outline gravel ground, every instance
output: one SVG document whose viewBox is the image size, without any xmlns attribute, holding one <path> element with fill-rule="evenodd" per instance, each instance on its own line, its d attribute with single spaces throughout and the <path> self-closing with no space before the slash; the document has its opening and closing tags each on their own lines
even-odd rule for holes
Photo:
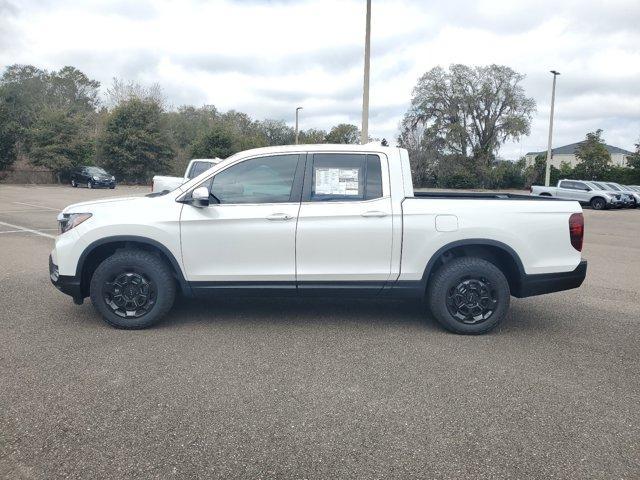
<svg viewBox="0 0 640 480">
<path fill-rule="evenodd" d="M 588 277 L 581 289 L 528 299 L 515 299 L 505 324 L 487 336 L 460 337 L 441 330 L 417 304 L 363 300 L 220 300 L 208 302 L 179 301 L 167 320 L 159 327 L 144 331 L 118 331 L 103 323 L 88 301 L 80 307 L 49 285 L 47 261 L 56 227 L 55 214 L 68 203 L 106 196 L 147 194 L 148 188 L 118 187 L 115 191 L 0 185 L 0 403 L 0 478 L 463 478 L 640 478 L 640 282 L 640 211 L 585 211 L 587 233 L 584 254 L 589 261 Z"/>
</svg>

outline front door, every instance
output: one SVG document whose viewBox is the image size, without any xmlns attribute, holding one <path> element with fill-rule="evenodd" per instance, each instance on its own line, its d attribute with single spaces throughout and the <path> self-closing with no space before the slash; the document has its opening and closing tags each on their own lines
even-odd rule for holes
<svg viewBox="0 0 640 480">
<path fill-rule="evenodd" d="M 376 293 L 391 275 L 392 231 L 392 213 L 387 160 L 385 156 L 369 154 L 333 153 L 316 153 L 308 157 L 296 238 L 298 290 L 303 294 L 324 293 L 328 290 Z"/>
<path fill-rule="evenodd" d="M 210 289 L 230 287 L 253 288 L 264 282 L 277 282 L 284 288 L 290 288 L 295 292 L 295 232 L 298 215 L 305 156 L 296 154 L 255 157 L 243 160 L 217 172 L 213 178 L 206 181 L 211 193 L 211 205 L 199 208 L 189 204 L 184 205 L 181 216 L 182 257 L 187 278 L 196 287 Z"/>
</svg>

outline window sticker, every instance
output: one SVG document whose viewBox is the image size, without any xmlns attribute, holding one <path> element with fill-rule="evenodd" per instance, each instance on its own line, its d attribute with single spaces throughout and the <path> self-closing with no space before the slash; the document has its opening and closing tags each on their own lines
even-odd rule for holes
<svg viewBox="0 0 640 480">
<path fill-rule="evenodd" d="M 315 168 L 315 194 L 320 195 L 328 195 L 357 196 L 359 193 L 359 169 L 355 168 Z"/>
</svg>

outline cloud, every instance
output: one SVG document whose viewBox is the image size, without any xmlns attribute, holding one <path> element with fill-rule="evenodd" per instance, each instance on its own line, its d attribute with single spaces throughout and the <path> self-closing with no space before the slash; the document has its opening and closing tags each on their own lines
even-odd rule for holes
<svg viewBox="0 0 640 480">
<path fill-rule="evenodd" d="M 146 84 L 160 83 L 171 106 L 215 104 L 220 110 L 233 109 L 245 111 L 256 118 L 281 118 L 293 124 L 295 106 L 303 105 L 302 128 L 328 128 L 341 121 L 359 125 L 361 112 L 364 26 L 364 2 L 360 0 L 183 0 L 144 0 L 133 2 L 122 0 L 0 0 L 0 65 L 27 63 L 54 70 L 70 63 L 108 87 L 113 76 Z M 522 85 L 538 105 L 530 137 L 503 146 L 501 156 L 516 159 L 522 152 L 546 148 L 551 82 L 550 68 L 558 69 L 563 74 L 558 78 L 554 145 L 579 141 L 587 131 L 603 128 L 606 141 L 631 150 L 640 135 L 640 5 L 637 0 L 522 0 L 452 0 L 445 2 L 425 2 L 421 0 L 390 0 L 373 4 L 370 125 L 370 135 L 395 140 L 399 123 L 409 104 L 413 87 L 421 74 L 437 65 L 447 66 L 453 63 L 508 65 L 527 76 Z"/>
</svg>

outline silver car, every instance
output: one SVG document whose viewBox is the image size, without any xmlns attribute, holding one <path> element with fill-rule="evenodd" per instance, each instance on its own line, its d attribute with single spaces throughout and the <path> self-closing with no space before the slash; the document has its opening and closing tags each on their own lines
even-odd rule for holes
<svg viewBox="0 0 640 480">
<path fill-rule="evenodd" d="M 631 208 L 637 208 L 640 204 L 640 194 L 617 183 L 611 182 L 605 182 L 606 185 L 610 187 L 615 191 L 619 191 L 620 192 L 628 197 Z"/>
<path fill-rule="evenodd" d="M 599 191 L 609 195 L 612 199 L 610 204 L 610 208 L 621 208 L 625 207 L 625 203 L 620 192 L 615 191 L 598 182 L 592 181 L 582 181 L 594 191 Z"/>
</svg>

